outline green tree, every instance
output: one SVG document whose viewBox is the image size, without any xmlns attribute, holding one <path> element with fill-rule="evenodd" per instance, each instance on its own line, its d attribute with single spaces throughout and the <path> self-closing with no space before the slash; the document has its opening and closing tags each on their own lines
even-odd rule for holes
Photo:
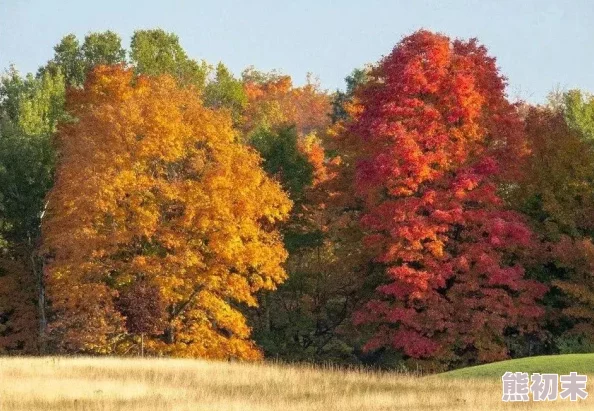
<svg viewBox="0 0 594 411">
<path fill-rule="evenodd" d="M 125 63 L 126 59 L 126 51 L 122 48 L 121 39 L 116 33 L 108 30 L 104 32 L 97 32 L 87 35 L 81 49 L 81 53 L 84 60 L 87 71 L 100 64 L 108 65 Z"/>
<path fill-rule="evenodd" d="M 354 69 L 349 76 L 345 77 L 346 91 L 337 90 L 332 100 L 332 110 L 331 117 L 333 122 L 336 122 L 340 120 L 344 120 L 348 118 L 348 112 L 344 105 L 352 101 L 356 89 L 367 81 L 369 75 L 369 71 L 368 67 L 363 69 Z"/>
<path fill-rule="evenodd" d="M 139 30 L 135 31 L 132 37 L 130 48 L 130 58 L 138 73 L 149 75 L 153 75 L 168 74 L 175 78 L 182 84 L 195 86 L 200 89 L 204 88 L 208 72 L 208 65 L 204 62 L 199 62 L 189 58 L 184 50 L 180 45 L 178 36 L 172 33 L 168 33 L 161 29 L 155 29 L 151 30 Z"/>
<path fill-rule="evenodd" d="M 216 72 L 214 80 L 208 83 L 206 87 L 204 98 L 206 104 L 211 107 L 218 108 L 225 108 L 229 110 L 235 123 L 239 121 L 243 111 L 247 104 L 247 98 L 242 81 L 234 77 L 233 75 L 223 63 L 219 63 L 216 68 Z"/>
<path fill-rule="evenodd" d="M 297 132 L 294 126 L 282 128 L 277 132 L 262 130 L 257 131 L 252 137 L 251 144 L 260 154 L 264 160 L 263 167 L 265 171 L 279 180 L 286 192 L 288 192 L 292 200 L 297 201 L 301 198 L 304 188 L 311 184 L 313 180 L 313 168 L 305 154 L 299 150 L 299 145 Z"/>
<path fill-rule="evenodd" d="M 586 140 L 594 141 L 594 96 L 587 93 L 584 93 L 579 90 L 572 90 L 564 94 L 564 107 L 565 118 L 570 128 L 580 132 Z"/>
<path fill-rule="evenodd" d="M 58 68 L 55 72 L 43 71 L 36 77 L 29 75 L 23 79 L 14 68 L 9 71 L 0 84 L 0 236 L 4 239 L 0 257 L 0 351 L 31 353 L 38 347 L 43 350 L 45 323 L 44 284 L 40 262 L 37 253 L 41 217 L 43 212 L 45 195 L 52 183 L 54 164 L 54 151 L 50 143 L 57 124 L 65 115 L 63 110 L 65 90 L 64 78 Z"/>
<path fill-rule="evenodd" d="M 65 78 L 68 85 L 73 86 L 80 86 L 83 84 L 85 75 L 85 67 L 80 44 L 77 38 L 74 34 L 67 34 L 54 48 L 54 57 L 42 71 L 48 68 L 53 71 L 57 67 L 59 67 Z"/>
<path fill-rule="evenodd" d="M 82 45 L 74 34 L 69 34 L 62 39 L 54 48 L 54 57 L 45 66 L 40 69 L 38 75 L 42 75 L 44 72 L 49 71 L 55 74 L 58 69 L 63 73 L 68 86 L 82 87 L 87 73 L 95 66 L 101 64 L 107 65 L 125 63 L 126 61 L 126 51 L 122 47 L 120 37 L 115 33 L 109 30 L 104 32 L 94 32 L 87 35 Z"/>
<path fill-rule="evenodd" d="M 39 221 L 43 206 L 43 199 L 51 183 L 54 155 L 51 145 L 51 138 L 56 129 L 57 123 L 65 116 L 64 109 L 65 87 L 64 78 L 59 71 L 55 74 L 45 72 L 38 77 L 28 76 L 23 80 L 16 71 L 12 71 L 3 80 L 0 86 L 0 94 L 2 98 L 0 126 L 0 193 L 5 224 L 5 235 L 17 242 L 38 236 Z"/>
</svg>

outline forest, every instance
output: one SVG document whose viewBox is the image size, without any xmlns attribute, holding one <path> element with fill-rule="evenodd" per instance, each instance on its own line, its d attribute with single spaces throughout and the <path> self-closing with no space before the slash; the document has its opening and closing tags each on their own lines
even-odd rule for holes
<svg viewBox="0 0 594 411">
<path fill-rule="evenodd" d="M 345 80 L 345 90 L 326 91 L 313 75 L 297 86 L 289 75 L 247 67 L 238 77 L 222 63 L 214 64 L 188 56 L 175 33 L 152 29 L 135 31 L 126 50 L 119 35 L 111 31 L 89 33 L 83 40 L 68 34 L 55 45 L 53 57 L 36 72 L 23 75 L 12 65 L 0 76 L 0 355 L 95 355 L 169 357 L 321 363 L 387 369 L 441 371 L 516 357 L 594 352 L 594 96 L 582 90 L 553 90 L 545 105 L 511 100 L 506 93 L 506 80 L 495 59 L 477 39 L 457 39 L 422 29 L 402 38 L 387 55 L 354 70 Z"/>
</svg>

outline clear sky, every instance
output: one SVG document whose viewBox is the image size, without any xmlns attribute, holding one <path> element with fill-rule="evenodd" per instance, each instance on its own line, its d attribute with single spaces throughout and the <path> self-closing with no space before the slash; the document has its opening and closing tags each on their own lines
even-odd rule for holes
<svg viewBox="0 0 594 411">
<path fill-rule="evenodd" d="M 553 88 L 580 88 L 594 92 L 594 0 L 458 0 L 442 1 L 402 0 L 398 1 L 378 0 L 302 0 L 298 1 L 262 0 L 159 1 L 155 0 L 0 0 L 0 68 L 5 68 L 12 62 L 23 72 L 34 71 L 52 56 L 52 48 L 64 34 L 74 33 L 82 39 L 87 32 L 110 29 L 120 34 L 126 46 L 134 29 L 159 27 L 177 33 L 183 46 L 191 57 L 214 63 L 222 61 L 237 74 L 250 64 L 261 70 L 278 69 L 293 76 L 296 83 L 302 83 L 308 71 L 317 75 L 325 89 L 343 88 L 343 79 L 352 69 L 377 60 L 389 52 L 403 36 L 421 28 L 439 31 L 453 37 L 476 37 L 497 57 L 500 68 L 509 80 L 508 92 L 512 98 L 518 97 L 534 102 L 542 102 Z"/>
</svg>

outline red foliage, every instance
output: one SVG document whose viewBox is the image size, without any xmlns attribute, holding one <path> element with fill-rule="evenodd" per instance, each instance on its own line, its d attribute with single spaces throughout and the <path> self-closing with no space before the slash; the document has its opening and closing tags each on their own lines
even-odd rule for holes
<svg viewBox="0 0 594 411">
<path fill-rule="evenodd" d="M 139 280 L 122 292 L 120 294 L 117 305 L 119 310 L 126 318 L 126 330 L 131 333 L 136 334 L 154 334 L 158 335 L 164 332 L 166 325 L 166 304 L 163 300 L 159 288 L 145 280 Z"/>
<path fill-rule="evenodd" d="M 497 191 L 499 182 L 516 168 L 508 167 L 522 156 L 522 125 L 514 106 L 504 98 L 504 81 L 497 71 L 494 59 L 474 40 L 463 42 L 425 31 L 419 31 L 403 40 L 372 72 L 370 83 L 357 95 L 362 110 L 345 131 L 360 140 L 356 176 L 356 192 L 364 203 L 363 228 L 367 230 L 366 245 L 376 250 L 376 261 L 385 266 L 386 282 L 376 290 L 376 297 L 357 315 L 356 322 L 376 324 L 377 331 L 366 348 L 393 347 L 414 358 L 438 358 L 442 361 L 493 361 L 508 356 L 503 335 L 510 327 L 524 332 L 532 330 L 536 319 L 544 313 L 535 301 L 546 292 L 541 284 L 525 279 L 522 257 L 531 246 L 532 234 L 519 214 L 507 210 Z"/>
</svg>

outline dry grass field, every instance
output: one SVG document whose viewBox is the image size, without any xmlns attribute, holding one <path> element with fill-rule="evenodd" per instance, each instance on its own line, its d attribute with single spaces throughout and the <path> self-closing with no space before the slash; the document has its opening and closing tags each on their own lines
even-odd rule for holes
<svg viewBox="0 0 594 411">
<path fill-rule="evenodd" d="M 560 400 L 550 403 L 501 403 L 501 381 L 493 378 L 469 379 L 447 378 L 440 376 L 421 377 L 363 372 L 330 370 L 276 365 L 227 363 L 192 360 L 92 358 L 0 358 L 0 411 L 59 410 L 124 410 L 128 411 L 177 410 L 264 410 L 269 411 L 308 410 L 404 410 L 408 411 L 455 410 L 489 411 L 494 410 L 594 410 L 594 397 L 575 403 Z M 594 385 L 589 381 L 588 392 L 594 393 Z"/>
</svg>

